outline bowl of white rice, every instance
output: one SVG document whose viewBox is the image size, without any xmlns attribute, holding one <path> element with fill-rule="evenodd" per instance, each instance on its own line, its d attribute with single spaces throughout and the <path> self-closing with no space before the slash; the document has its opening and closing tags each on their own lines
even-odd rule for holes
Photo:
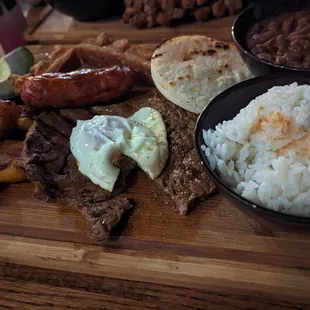
<svg viewBox="0 0 310 310">
<path fill-rule="evenodd" d="M 285 77 L 279 75 L 259 77 L 238 84 L 228 89 L 213 99 L 200 115 L 196 126 L 195 141 L 197 150 L 201 160 L 208 173 L 220 190 L 247 214 L 256 214 L 265 219 L 289 224 L 310 226 L 310 77 L 293 74 Z"/>
</svg>

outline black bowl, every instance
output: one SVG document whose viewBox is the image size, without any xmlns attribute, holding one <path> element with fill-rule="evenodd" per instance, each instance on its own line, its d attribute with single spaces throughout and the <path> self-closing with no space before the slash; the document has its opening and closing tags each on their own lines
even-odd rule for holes
<svg viewBox="0 0 310 310">
<path fill-rule="evenodd" d="M 273 17 L 285 12 L 293 12 L 306 10 L 310 10 L 310 0 L 279 0 L 275 1 L 266 1 L 256 2 L 243 11 L 236 19 L 232 28 L 232 37 L 242 58 L 252 73 L 256 76 L 271 74 L 297 72 L 301 72 L 310 76 L 310 69 L 295 68 L 286 66 L 279 65 L 260 59 L 252 54 L 247 47 L 246 40 L 246 35 L 249 30 L 255 23 L 268 18 Z"/>
<path fill-rule="evenodd" d="M 124 9 L 124 0 L 47 0 L 45 1 L 54 8 L 62 13 L 72 17 L 78 20 L 83 21 L 95 20 L 100 19 L 106 17 L 118 15 L 122 13 Z"/>
<path fill-rule="evenodd" d="M 195 132 L 195 146 L 202 163 L 211 179 L 212 179 L 218 188 L 230 201 L 242 211 L 255 219 L 262 224 L 266 224 L 270 226 L 283 226 L 295 228 L 310 228 L 310 218 L 290 215 L 271 210 L 256 204 L 244 198 L 240 195 L 236 193 L 228 186 L 221 179 L 217 173 L 211 169 L 210 165 L 204 153 L 201 149 L 201 145 L 205 144 L 202 135 L 202 130 L 214 129 L 217 124 L 227 120 L 231 120 L 238 114 L 240 110 L 248 105 L 251 100 L 264 93 L 273 86 L 281 86 L 297 82 L 299 85 L 304 84 L 310 84 L 310 77 L 300 74 L 293 74 L 288 76 L 278 75 L 273 75 L 258 77 L 240 83 L 226 90 L 213 99 L 200 115 L 197 122 Z"/>
</svg>

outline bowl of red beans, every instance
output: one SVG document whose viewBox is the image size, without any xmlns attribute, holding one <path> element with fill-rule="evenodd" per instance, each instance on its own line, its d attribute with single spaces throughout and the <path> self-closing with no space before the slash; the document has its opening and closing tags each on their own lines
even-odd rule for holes
<svg viewBox="0 0 310 310">
<path fill-rule="evenodd" d="M 310 75 L 310 0 L 279 0 L 275 1 L 259 1 L 255 2 L 242 12 L 235 21 L 232 30 L 232 35 L 239 52 L 246 64 L 254 75 L 258 76 L 272 73 L 299 72 L 306 76 Z"/>
</svg>

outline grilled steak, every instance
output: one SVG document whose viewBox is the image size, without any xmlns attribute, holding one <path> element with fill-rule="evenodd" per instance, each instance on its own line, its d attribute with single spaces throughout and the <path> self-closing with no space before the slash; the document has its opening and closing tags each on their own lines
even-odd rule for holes
<svg viewBox="0 0 310 310">
<path fill-rule="evenodd" d="M 169 194 L 175 202 L 176 209 L 182 214 L 186 214 L 189 209 L 197 205 L 215 191 L 215 187 L 203 170 L 195 153 L 193 139 L 194 128 L 197 116 L 174 105 L 166 100 L 156 92 L 152 92 L 139 98 L 116 104 L 94 107 L 89 111 L 82 109 L 76 109 L 60 110 L 58 114 L 52 111 L 41 113 L 28 133 L 23 153 L 27 178 L 35 184 L 37 198 L 67 203 L 71 206 L 76 207 L 85 217 L 95 238 L 100 239 L 107 237 L 110 230 L 120 219 L 123 213 L 132 207 L 129 201 L 125 198 L 115 197 L 127 188 L 126 178 L 135 167 L 135 163 L 130 159 L 124 156 L 117 158 L 113 163 L 122 170 L 112 193 L 106 191 L 94 184 L 86 177 L 79 172 L 74 157 L 70 154 L 69 139 L 72 129 L 78 119 L 89 119 L 95 114 L 108 114 L 126 117 L 130 116 L 142 107 L 151 107 L 158 110 L 163 117 L 166 125 L 169 148 L 169 158 L 166 168 L 155 181 L 159 189 Z"/>
<path fill-rule="evenodd" d="M 120 176 L 116 184 L 113 192 L 111 193 L 94 184 L 86 177 L 79 172 L 74 158 L 70 153 L 69 139 L 73 127 L 77 119 L 90 119 L 93 115 L 85 110 L 77 110 L 61 110 L 59 115 L 52 111 L 42 113 L 34 123 L 30 129 L 27 135 L 23 152 L 23 157 L 25 165 L 27 179 L 34 182 L 36 188 L 35 194 L 37 198 L 50 201 L 63 202 L 78 209 L 85 217 L 94 238 L 100 240 L 106 238 L 112 227 L 118 223 L 123 213 L 132 207 L 131 203 L 125 198 L 114 197 L 126 189 L 126 176 L 135 168 L 135 162 L 124 156 L 116 160 L 114 164 L 121 169 Z"/>
<path fill-rule="evenodd" d="M 130 116 L 142 107 L 151 107 L 158 110 L 161 114 L 166 124 L 169 147 L 169 159 L 166 167 L 162 173 L 155 181 L 160 189 L 163 189 L 175 201 L 176 207 L 181 214 L 186 214 L 189 209 L 194 207 L 209 196 L 215 191 L 215 187 L 202 168 L 194 149 L 194 130 L 197 117 L 194 113 L 188 112 L 169 102 L 156 92 L 152 92 L 138 99 L 113 105 L 93 107 L 91 111 L 95 114 L 104 114 L 119 115 L 125 117 Z"/>
</svg>

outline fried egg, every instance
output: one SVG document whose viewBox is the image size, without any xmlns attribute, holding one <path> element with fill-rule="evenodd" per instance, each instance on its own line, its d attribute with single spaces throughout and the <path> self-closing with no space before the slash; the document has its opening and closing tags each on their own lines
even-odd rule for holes
<svg viewBox="0 0 310 310">
<path fill-rule="evenodd" d="M 161 115 L 157 110 L 147 107 L 139 110 L 129 118 L 125 118 L 117 116 L 103 115 L 94 116 L 91 120 L 82 121 L 78 121 L 76 126 L 72 131 L 70 139 L 70 146 L 71 152 L 76 159 L 78 164 L 79 171 L 90 179 L 94 183 L 109 191 L 113 191 L 114 185 L 121 170 L 113 165 L 113 159 L 123 154 L 135 160 L 138 166 L 144 171 L 153 179 L 159 175 L 165 166 L 168 158 L 168 147 L 166 127 Z"/>
</svg>

